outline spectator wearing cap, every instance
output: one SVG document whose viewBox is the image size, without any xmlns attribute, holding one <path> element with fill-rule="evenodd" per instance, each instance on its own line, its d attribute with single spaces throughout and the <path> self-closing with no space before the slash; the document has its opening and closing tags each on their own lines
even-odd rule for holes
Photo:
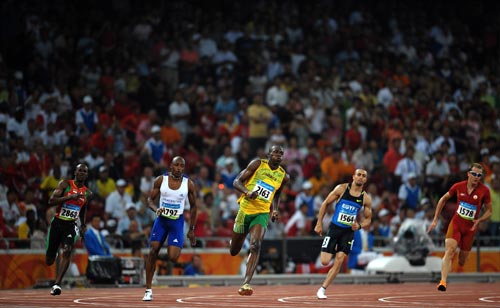
<svg viewBox="0 0 500 308">
<path fill-rule="evenodd" d="M 147 161 L 155 168 L 153 169 L 159 169 L 163 167 L 163 156 L 167 151 L 167 147 L 161 138 L 161 128 L 158 124 L 151 127 L 151 136 L 145 143 L 142 152 L 142 154 Z"/>
<path fill-rule="evenodd" d="M 138 224 L 138 231 L 141 232 L 143 231 L 141 223 L 138 221 L 137 214 L 137 205 L 132 202 L 130 202 L 126 204 L 125 209 L 125 215 L 119 220 L 117 229 L 116 233 L 122 236 L 129 230 L 131 222 L 135 220 Z"/>
<path fill-rule="evenodd" d="M 314 207 L 314 194 L 312 194 L 312 190 L 313 186 L 311 182 L 307 180 L 302 183 L 301 191 L 298 194 L 295 199 L 295 211 L 299 211 L 302 204 L 306 204 L 308 207 L 306 214 L 307 217 L 314 217 L 317 211 Z"/>
<path fill-rule="evenodd" d="M 232 189 L 233 187 L 233 182 L 236 178 L 239 172 L 235 170 L 236 159 L 232 158 L 233 157 L 229 157 L 225 159 L 225 167 L 220 170 L 222 181 L 222 182 L 226 188 Z"/>
<path fill-rule="evenodd" d="M 413 173 L 418 178 L 421 174 L 421 167 L 415 159 L 414 156 L 415 152 L 415 148 L 412 146 L 408 146 L 406 149 L 405 155 L 402 159 L 397 162 L 396 168 L 394 172 L 395 176 L 399 177 L 401 183 L 406 183 L 408 180 L 410 174 Z"/>
<path fill-rule="evenodd" d="M 126 210 L 126 204 L 132 203 L 132 199 L 130 195 L 125 191 L 127 183 L 124 179 L 120 179 L 116 181 L 116 186 L 117 186 L 116 190 L 109 194 L 106 199 L 105 206 L 105 214 L 107 217 L 107 219 L 112 218 L 119 220 L 125 216 Z"/>
<path fill-rule="evenodd" d="M 390 211 L 385 208 L 382 208 L 378 213 L 378 218 L 379 222 L 377 230 L 378 231 L 378 235 L 387 239 L 389 238 L 390 234 L 390 221 L 391 217 L 390 215 Z"/>
<path fill-rule="evenodd" d="M 217 158 L 216 162 L 215 162 L 217 170 L 221 170 L 225 168 L 227 164 L 227 163 L 231 161 L 227 159 L 234 159 L 233 166 L 233 171 L 238 172 L 241 170 L 239 165 L 232 152 L 232 149 L 230 145 L 226 145 L 223 150 L 223 154 Z"/>
<path fill-rule="evenodd" d="M 96 126 L 98 122 L 98 117 L 97 113 L 93 110 L 93 100 L 90 95 L 86 95 L 83 99 L 83 107 L 78 110 L 75 115 L 75 123 L 77 127 L 77 135 L 81 136 L 88 135 L 92 134 L 95 130 Z"/>
<path fill-rule="evenodd" d="M 98 177 L 96 181 L 97 190 L 96 191 L 97 195 L 103 199 L 104 201 L 112 192 L 116 191 L 117 186 L 116 186 L 114 179 L 109 176 L 109 170 L 107 166 L 101 165 L 98 170 Z"/>
<path fill-rule="evenodd" d="M 430 208 L 432 208 L 430 199 L 426 197 L 424 197 L 420 200 L 419 204 L 418 211 L 415 215 L 415 218 L 418 219 L 424 219 L 426 211 Z M 433 220 L 431 218 L 431 220 L 429 223 Z"/>
<path fill-rule="evenodd" d="M 417 175 L 413 172 L 408 173 L 406 182 L 400 185 L 398 195 L 399 205 L 400 209 L 404 207 L 413 208 L 416 212 L 419 202 L 422 193 L 421 188 L 418 184 L 417 179 Z"/>
</svg>

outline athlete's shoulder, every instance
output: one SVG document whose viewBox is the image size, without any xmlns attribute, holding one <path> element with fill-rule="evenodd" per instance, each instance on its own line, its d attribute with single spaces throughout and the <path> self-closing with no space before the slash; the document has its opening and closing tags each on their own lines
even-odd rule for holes
<svg viewBox="0 0 500 308">
<path fill-rule="evenodd" d="M 478 183 L 478 187 L 482 192 L 487 193 L 485 192 L 490 192 L 490 190 L 488 186 L 481 182 Z"/>
<path fill-rule="evenodd" d="M 255 170 L 264 164 L 267 164 L 267 160 L 263 159 L 255 158 L 256 159 L 252 159 L 248 164 L 246 168 L 248 170 Z"/>
<path fill-rule="evenodd" d="M 335 186 L 333 191 L 337 194 L 341 195 L 346 192 L 349 188 L 349 183 L 341 183 Z"/>
<path fill-rule="evenodd" d="M 67 179 L 63 179 L 59 181 L 58 185 L 59 189 L 64 189 L 62 190 L 69 188 L 67 187 L 71 187 L 73 183 L 73 180 Z"/>
<path fill-rule="evenodd" d="M 467 183 L 468 182 L 464 180 L 464 181 L 457 182 L 451 186 L 450 190 L 455 189 L 460 189 L 466 187 Z"/>
</svg>

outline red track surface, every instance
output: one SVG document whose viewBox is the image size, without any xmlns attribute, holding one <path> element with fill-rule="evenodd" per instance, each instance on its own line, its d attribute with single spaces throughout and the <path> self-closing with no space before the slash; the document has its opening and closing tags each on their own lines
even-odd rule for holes
<svg viewBox="0 0 500 308">
<path fill-rule="evenodd" d="M 436 290 L 436 285 L 429 283 L 377 284 L 339 284 L 330 286 L 327 291 L 328 299 L 319 301 L 315 296 L 318 286 L 310 285 L 254 286 L 254 294 L 245 298 L 237 294 L 238 286 L 224 287 L 159 287 L 153 288 L 154 297 L 152 302 L 142 302 L 144 288 L 115 288 L 63 289 L 63 293 L 59 296 L 51 296 L 48 289 L 6 290 L 0 291 L 0 307 L 45 307 L 49 308 L 62 307 L 90 307 L 123 308 L 142 307 L 148 308 L 159 307 L 179 308 L 198 307 L 243 307 L 247 308 L 318 307 L 452 307 L 500 307 L 500 283 L 456 283 L 449 285 L 447 292 L 440 292 Z"/>
</svg>

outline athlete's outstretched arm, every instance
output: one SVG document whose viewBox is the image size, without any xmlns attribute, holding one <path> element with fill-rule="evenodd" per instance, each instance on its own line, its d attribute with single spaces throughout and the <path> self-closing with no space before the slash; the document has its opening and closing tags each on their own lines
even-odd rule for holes
<svg viewBox="0 0 500 308">
<path fill-rule="evenodd" d="M 261 162 L 260 159 L 256 159 L 252 161 L 251 161 L 245 169 L 240 172 L 233 182 L 233 184 L 234 188 L 243 194 L 248 198 L 254 200 L 257 196 L 257 192 L 252 192 L 247 189 L 245 185 L 246 183 L 251 177 L 255 172 L 260 165 Z"/>
<path fill-rule="evenodd" d="M 193 181 L 189 179 L 188 182 L 188 197 L 190 205 L 190 226 L 188 231 L 187 236 L 190 240 L 192 246 L 196 246 L 196 241 L 194 233 L 197 217 L 197 209 L 196 194 L 196 190 L 195 185 Z"/>
<path fill-rule="evenodd" d="M 316 225 L 314 229 L 315 232 L 321 236 L 323 232 L 322 221 L 326 212 L 326 210 L 327 206 L 333 202 L 338 200 L 341 196 L 342 193 L 345 192 L 346 188 L 348 184 L 343 183 L 345 184 L 340 184 L 335 187 L 329 194 L 322 204 L 319 211 Z"/>
<path fill-rule="evenodd" d="M 159 207 L 157 205 L 157 198 L 159 197 L 161 184 L 162 186 L 163 176 L 161 175 L 154 180 L 153 188 L 151 190 L 147 199 L 147 204 L 149 208 L 159 216 L 161 213 L 158 212 Z"/>
<path fill-rule="evenodd" d="M 492 205 L 491 201 L 488 203 L 484 204 L 485 210 L 482 215 L 482 216 L 475 220 L 474 219 L 474 223 L 471 229 L 471 231 L 475 231 L 479 223 L 483 222 L 481 221 L 485 221 L 488 219 L 492 216 Z"/>
<path fill-rule="evenodd" d="M 370 225 L 371 224 L 372 214 L 372 200 L 369 194 L 364 194 L 364 202 L 363 207 L 364 205 L 363 216 L 364 216 L 362 222 L 359 223 L 359 228 L 362 228 Z"/>
<path fill-rule="evenodd" d="M 276 221 L 279 217 L 279 212 L 278 210 L 280 202 L 280 197 L 283 187 L 285 187 L 287 185 L 290 180 L 290 178 L 288 174 L 285 174 L 285 176 L 280 187 L 276 192 L 273 199 L 272 204 L 272 222 Z"/>
<path fill-rule="evenodd" d="M 435 214 L 433 220 L 429 226 L 427 230 L 427 234 L 428 233 L 433 230 L 436 226 L 438 221 L 438 219 L 445 204 L 451 197 L 451 196 L 448 191 L 440 198 L 436 207 Z"/>
</svg>

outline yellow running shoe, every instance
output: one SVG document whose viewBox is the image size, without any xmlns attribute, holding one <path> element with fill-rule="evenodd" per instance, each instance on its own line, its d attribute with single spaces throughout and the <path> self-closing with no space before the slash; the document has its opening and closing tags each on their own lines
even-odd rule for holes
<svg viewBox="0 0 500 308">
<path fill-rule="evenodd" d="M 249 296 L 253 294 L 253 290 L 251 286 L 247 283 L 246 282 L 238 291 L 239 295 L 244 296 Z"/>
<path fill-rule="evenodd" d="M 437 285 L 437 290 L 445 292 L 443 291 L 446 291 L 447 286 L 445 281 L 441 280 L 438 286 Z"/>
</svg>

